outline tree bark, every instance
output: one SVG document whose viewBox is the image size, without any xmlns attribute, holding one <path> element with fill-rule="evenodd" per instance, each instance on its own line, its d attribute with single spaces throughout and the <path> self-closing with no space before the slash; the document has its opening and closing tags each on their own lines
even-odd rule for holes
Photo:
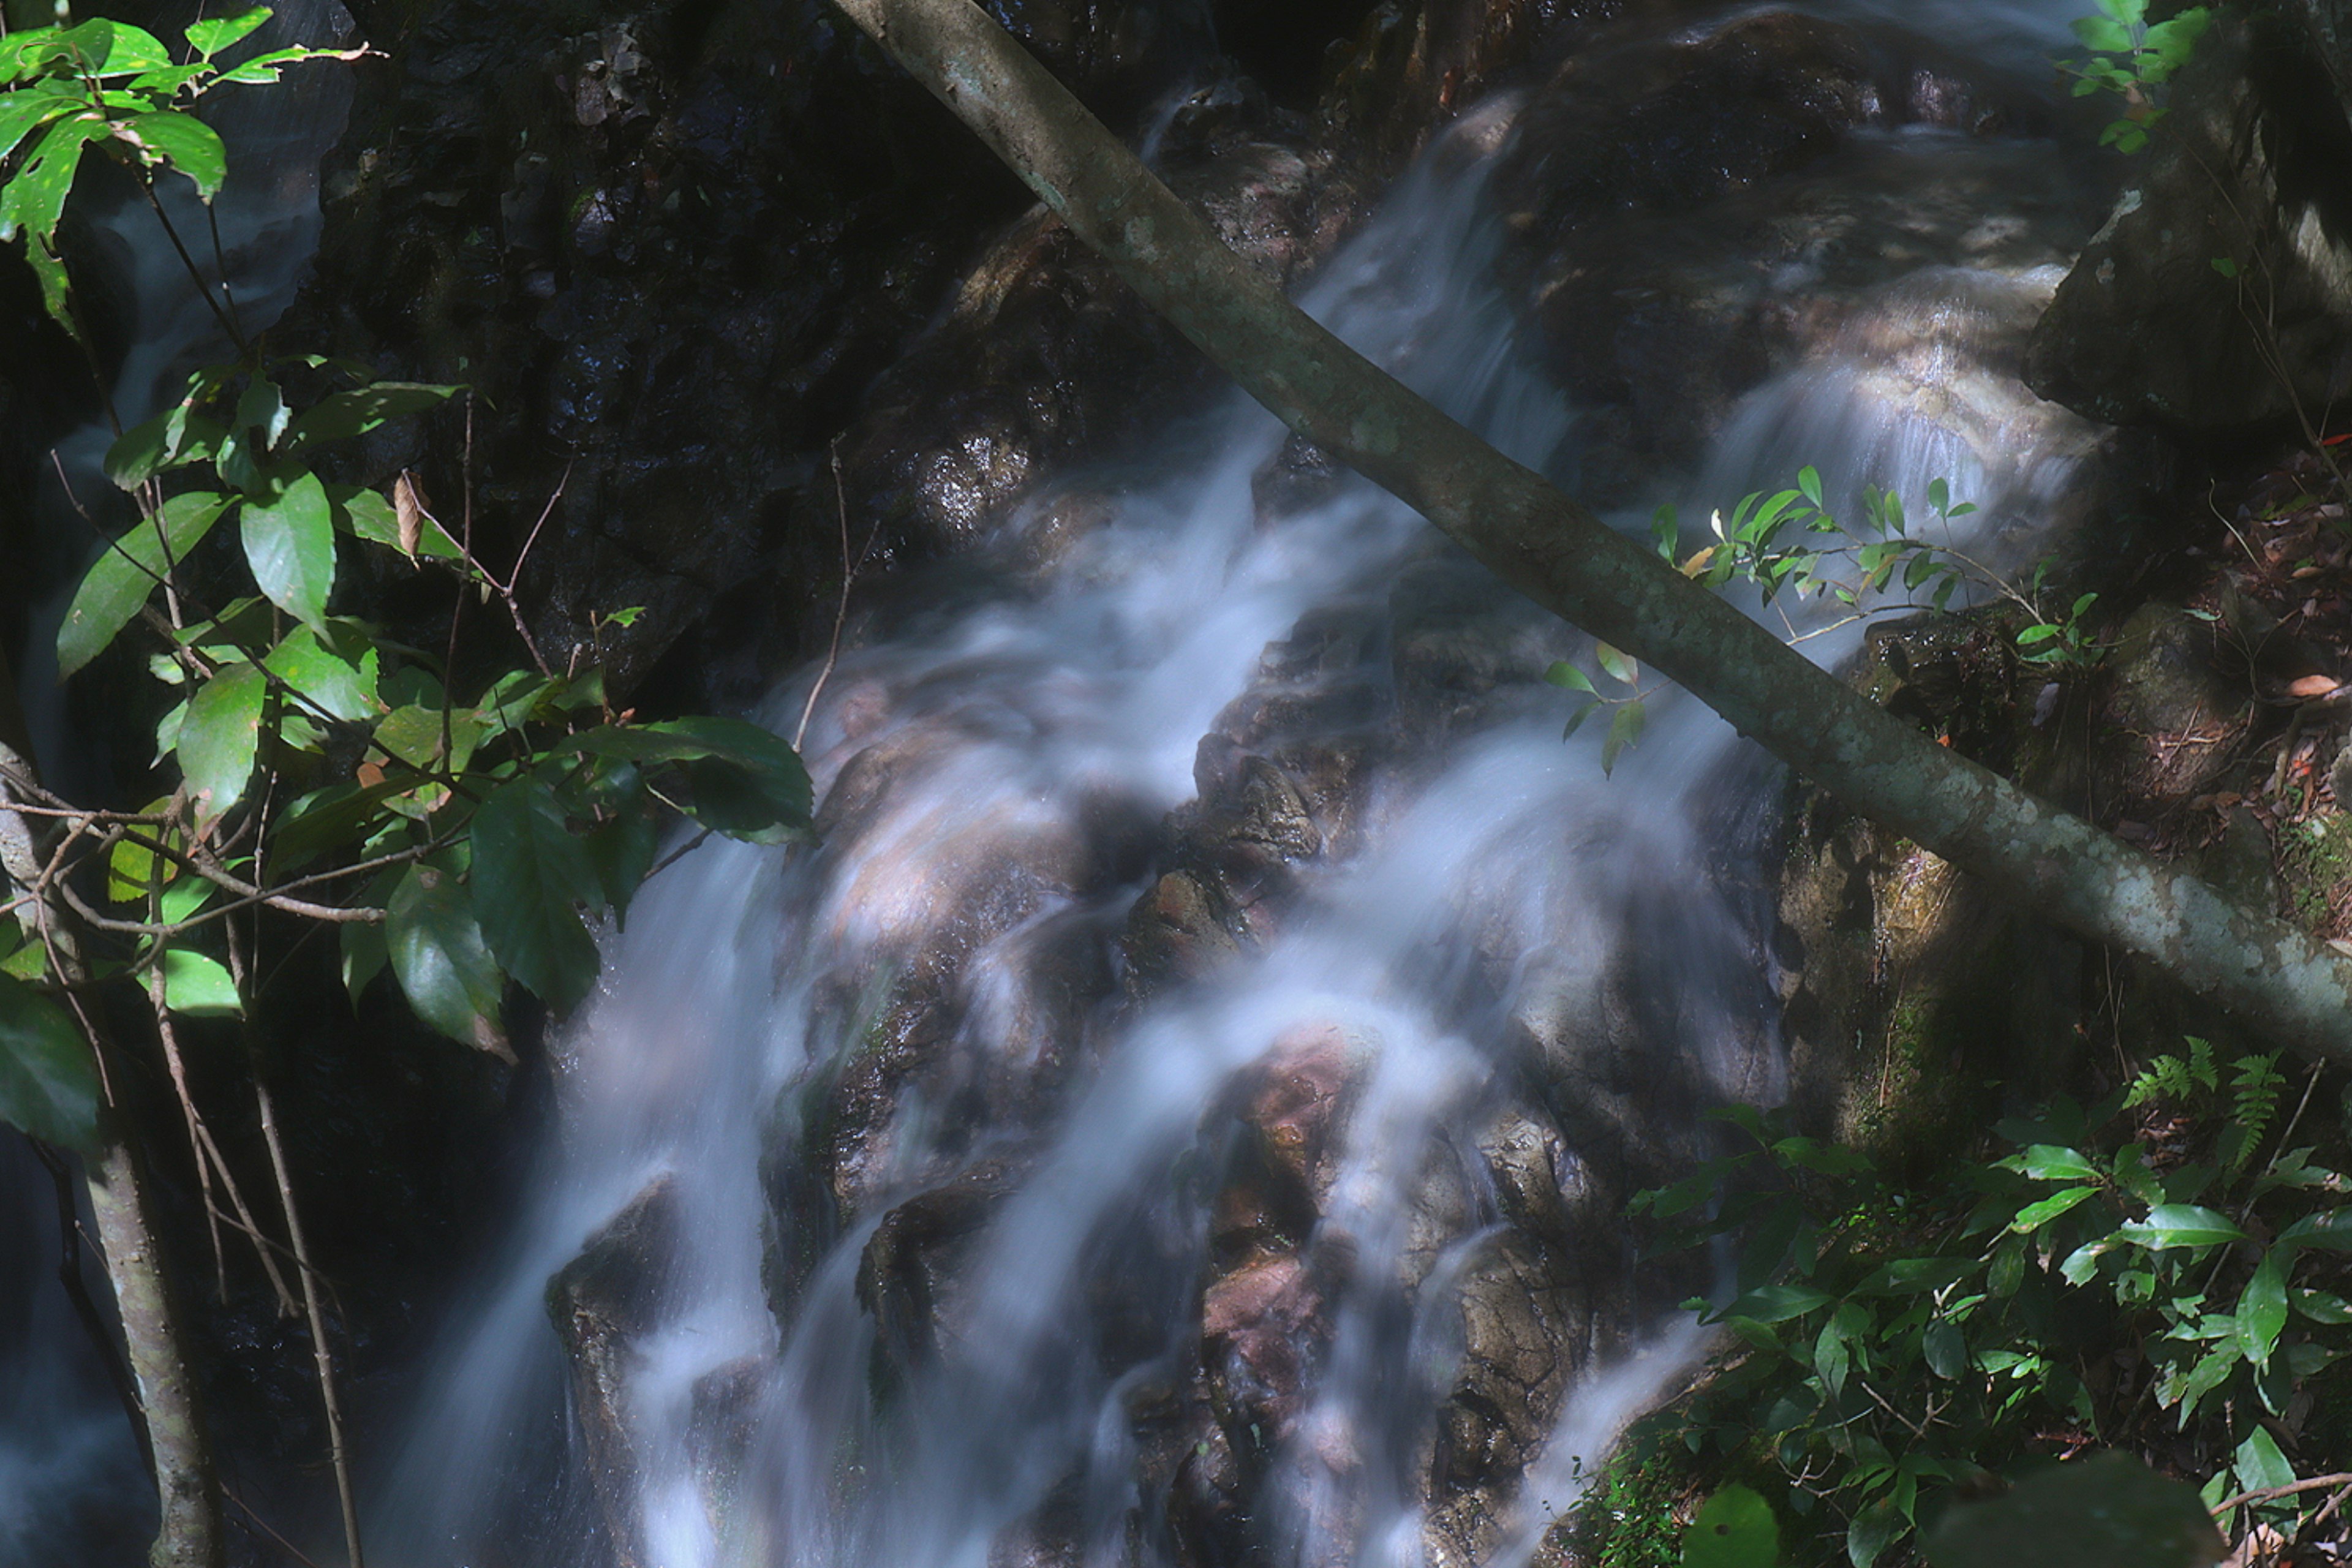
<svg viewBox="0 0 2352 1568">
<path fill-rule="evenodd" d="M 150 1551 L 150 1568 L 223 1568 L 226 1555 L 217 1474 L 185 1355 L 173 1286 L 162 1254 L 152 1187 L 131 1139 L 121 1085 L 100 1058 L 109 1102 L 100 1114 L 101 1153 L 84 1170 L 100 1251 L 118 1309 L 158 1498 L 160 1528 Z M 86 982 L 68 909 L 42 892 L 42 865 L 28 816 L 15 809 L 10 778 L 35 779 L 10 661 L 0 652 L 0 874 L 21 894 L 41 894 L 36 920 L 47 930 L 64 980 L 71 985 Z M 100 1043 L 85 1015 L 91 1049 L 98 1054 Z"/>
<path fill-rule="evenodd" d="M 1677 680 L 1735 726 L 1833 795 L 2080 935 L 2145 955 L 2189 987 L 2220 1000 L 2253 1026 L 2305 1054 L 2352 1066 L 2352 968 L 2316 940 L 2273 917 L 2247 910 L 1927 739 L 1605 524 L 1532 471 L 1505 458 L 1339 342 L 1229 249 L 1001 27 L 968 0 L 835 0 L 844 11 L 963 121 L 1148 302 L 1289 426 L 1421 512 L 1533 601 Z"/>
</svg>

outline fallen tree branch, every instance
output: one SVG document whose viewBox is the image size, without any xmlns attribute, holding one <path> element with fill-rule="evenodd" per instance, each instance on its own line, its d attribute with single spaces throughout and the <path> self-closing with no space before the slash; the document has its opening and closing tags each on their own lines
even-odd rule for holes
<svg viewBox="0 0 2352 1568">
<path fill-rule="evenodd" d="M 2315 1057 L 2352 1066 L 2352 968 L 2307 933 L 2243 907 L 1931 742 L 1596 518 L 1533 471 L 1504 457 L 1341 342 L 1235 255 L 1005 32 L 969 0 L 835 0 L 846 14 L 962 120 L 1150 304 L 1293 429 L 1421 512 L 1534 602 L 1676 679 L 1734 726 L 1853 807 L 1906 835 L 2018 902 L 2091 940 L 2136 952 L 2281 1041 Z"/>
</svg>

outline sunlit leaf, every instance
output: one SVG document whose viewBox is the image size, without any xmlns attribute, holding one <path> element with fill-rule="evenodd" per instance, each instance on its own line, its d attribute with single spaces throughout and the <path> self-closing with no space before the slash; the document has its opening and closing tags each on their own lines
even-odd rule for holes
<svg viewBox="0 0 2352 1568">
<path fill-rule="evenodd" d="M 196 1016 L 230 1016 L 241 1015 L 243 1006 L 231 973 L 223 964 L 204 953 L 172 948 L 164 952 L 165 1005 L 173 1011 Z"/>
<path fill-rule="evenodd" d="M 1774 1568 L 1779 1557 L 1779 1526 L 1771 1510 L 1761 1496 L 1748 1487 L 1731 1484 L 1717 1491 L 1701 1509 L 1683 1536 L 1682 1568 Z"/>
<path fill-rule="evenodd" d="M 335 574 L 334 537 L 331 514 L 321 481 L 314 474 L 303 473 L 269 502 L 246 501 L 241 512 L 241 531 L 247 559 L 261 593 L 297 618 L 315 627 L 320 625 Z"/>
<path fill-rule="evenodd" d="M 114 137 L 139 150 L 143 162 L 152 164 L 165 163 L 192 181 L 201 200 L 211 202 L 226 176 L 226 151 L 217 132 L 192 115 L 169 110 L 135 115 L 115 126 Z"/>
<path fill-rule="evenodd" d="M 248 663 L 229 667 L 212 676 L 189 701 L 179 730 L 177 749 L 183 773 L 200 820 L 217 816 L 240 802 L 253 771 L 258 747 L 259 727 L 268 680 L 258 668 Z"/>
<path fill-rule="evenodd" d="M 201 20 L 189 24 L 184 32 L 188 43 L 198 56 L 207 59 L 245 37 L 268 21 L 273 14 L 269 6 L 257 6 L 235 16 Z"/>
<path fill-rule="evenodd" d="M 76 673 L 108 645 L 145 604 L 164 574 L 166 555 L 173 563 L 184 560 L 219 519 L 229 499 L 211 492 L 189 492 L 168 500 L 154 518 L 138 522 L 94 562 L 77 592 L 58 633 L 58 654 L 60 679 Z"/>
</svg>

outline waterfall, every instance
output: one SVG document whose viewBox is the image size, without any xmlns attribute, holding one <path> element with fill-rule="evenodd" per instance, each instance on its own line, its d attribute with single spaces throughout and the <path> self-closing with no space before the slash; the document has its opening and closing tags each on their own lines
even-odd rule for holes
<svg viewBox="0 0 2352 1568">
<path fill-rule="evenodd" d="M 784 851 L 709 843 L 658 876 L 610 941 L 604 985 L 556 1047 L 562 1120 L 492 1275 L 465 1301 L 370 1516 L 390 1560 L 416 1564 L 914 1565 L 922 1568 L 1260 1560 L 1308 1568 L 1525 1562 L 1624 1420 L 1690 1364 L 1700 1342 L 1629 1285 L 1618 1218 L 1629 1184 L 1700 1149 L 1696 1109 L 1782 1092 L 1772 976 L 1748 870 L 1779 776 L 1696 702 L 1666 691 L 1612 777 L 1539 673 L 1590 644 L 1507 597 L 1412 515 L 1357 480 L 1307 478 L 1273 420 L 1240 403 L 1168 435 L 1155 463 L 1065 481 L 964 574 L 950 608 L 887 611 L 815 691 L 806 752 L 824 804 L 818 841 Z M 2013 561 L 2050 527 L 2090 444 L 2084 426 L 2032 402 L 1996 356 L 2055 286 L 2054 269 L 1905 268 L 1898 258 L 1806 361 L 1748 395 L 1687 497 L 1693 518 L 1814 462 L 1844 503 L 1878 483 L 1918 503 L 1933 478 L 1979 504 L 1949 542 Z M 1515 107 L 1497 100 L 1459 122 L 1306 293 L 1307 309 L 1508 453 L 1538 467 L 1574 461 L 1579 414 L 1540 375 L 1493 279 L 1500 237 L 1481 184 Z M 1283 807 L 1217 848 L 1263 874 L 1221 938 L 1177 907 L 1196 890 L 1151 851 L 1163 820 L 1199 839 L 1255 787 Z M 1333 740 L 1420 703 L 1427 720 L 1304 810 L 1234 732 L 1327 761 L 1356 755 Z M 2014 61 L 2054 47 L 2050 7 L 1945 6 L 1959 45 Z M 1876 150 L 1900 178 L 1983 154 L 1963 136 L 1889 134 Z M 1137 922 L 1158 918 L 1203 948 L 1170 975 L 1141 973 Z M 1807 609 L 1789 626 L 1824 664 L 1850 657 L 1862 633 Z M 1275 1187 L 1312 1195 L 1311 1226 L 1231 1212 Z M 789 734 L 814 689 L 812 670 L 785 681 L 763 716 Z M 1500 1430 L 1523 1452 L 1470 1455 Z"/>
</svg>

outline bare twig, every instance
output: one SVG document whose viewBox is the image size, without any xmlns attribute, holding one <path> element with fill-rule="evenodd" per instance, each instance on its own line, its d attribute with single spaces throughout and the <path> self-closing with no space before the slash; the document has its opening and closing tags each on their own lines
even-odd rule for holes
<svg viewBox="0 0 2352 1568">
<path fill-rule="evenodd" d="M 2352 1485 L 2352 1472 L 2343 1472 L 2301 1479 L 2288 1485 L 2243 1492 L 2230 1498 L 2213 1507 L 2210 1511 L 2217 1519 L 2239 1506 L 2277 1500 L 2306 1492 Z"/>
<path fill-rule="evenodd" d="M 853 584 L 877 541 L 881 520 L 877 515 L 865 546 L 854 563 L 850 555 L 849 531 L 839 449 L 840 438 L 836 437 L 830 447 L 830 464 L 835 492 L 843 574 L 839 599 L 825 660 L 808 694 L 793 739 L 793 749 L 799 750 L 817 701 L 836 664 Z"/>
<path fill-rule="evenodd" d="M 273 1103 L 257 1056 L 253 1068 L 253 1083 L 262 1127 L 298 1265 L 318 1376 L 330 1434 L 331 1454 L 345 1531 L 350 1568 L 363 1568 L 363 1557 L 351 1468 L 335 1384 L 331 1355 L 312 1267 L 275 1116 Z"/>
</svg>

